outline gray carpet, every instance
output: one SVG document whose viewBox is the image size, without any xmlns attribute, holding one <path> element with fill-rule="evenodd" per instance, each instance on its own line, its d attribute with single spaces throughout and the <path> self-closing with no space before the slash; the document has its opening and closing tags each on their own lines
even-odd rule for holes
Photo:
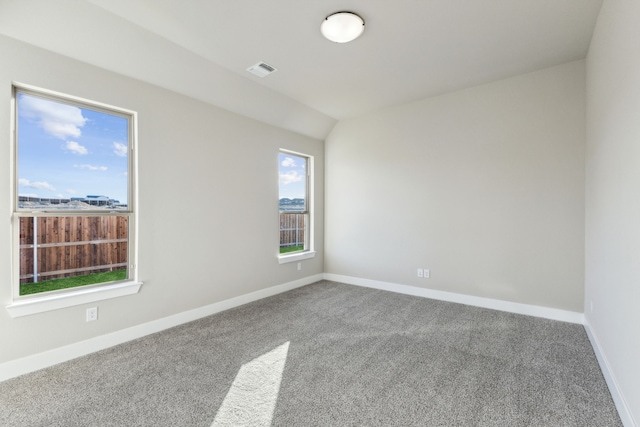
<svg viewBox="0 0 640 427">
<path fill-rule="evenodd" d="M 260 404 L 251 402 L 251 392 L 274 397 L 266 419 L 254 419 L 249 425 L 307 426 L 622 426 L 583 326 L 323 281 L 133 341 L 34 373 L 0 383 L 0 426 L 189 426 L 238 425 L 243 416 L 257 416 Z M 241 376 L 263 382 L 264 369 L 278 371 L 278 379 L 263 386 L 235 386 Z M 235 422 L 222 419 L 224 413 L 235 416 Z"/>
</svg>

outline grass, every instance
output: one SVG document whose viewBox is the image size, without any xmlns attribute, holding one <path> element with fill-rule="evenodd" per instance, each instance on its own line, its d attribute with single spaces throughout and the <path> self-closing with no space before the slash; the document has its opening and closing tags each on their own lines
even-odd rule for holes
<svg viewBox="0 0 640 427">
<path fill-rule="evenodd" d="M 26 295 L 57 290 L 108 282 L 114 281 L 125 280 L 127 275 L 126 269 L 108 272 L 98 273 L 66 278 L 48 280 L 35 283 L 20 284 L 20 295 Z"/>
<path fill-rule="evenodd" d="M 280 250 L 280 254 L 299 251 L 305 250 L 303 245 L 298 245 L 300 246 L 281 247 Z"/>
</svg>

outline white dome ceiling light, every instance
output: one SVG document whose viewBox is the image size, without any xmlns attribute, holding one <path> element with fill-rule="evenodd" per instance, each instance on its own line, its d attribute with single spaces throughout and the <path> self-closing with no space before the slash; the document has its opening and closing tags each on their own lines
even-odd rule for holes
<svg viewBox="0 0 640 427">
<path fill-rule="evenodd" d="M 363 33 L 365 24 L 364 20 L 358 15 L 354 13 L 345 11 L 341 11 L 332 14 L 326 17 L 322 22 L 320 30 L 324 37 L 331 41 L 338 43 L 346 43 L 354 40 L 360 36 Z"/>
</svg>

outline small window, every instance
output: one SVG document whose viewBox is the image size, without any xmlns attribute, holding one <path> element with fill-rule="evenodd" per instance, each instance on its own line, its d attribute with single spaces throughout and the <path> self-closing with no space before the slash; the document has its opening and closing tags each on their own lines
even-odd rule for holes
<svg viewBox="0 0 640 427">
<path fill-rule="evenodd" d="M 310 191 L 312 187 L 310 183 L 312 163 L 312 157 L 287 151 L 281 151 L 278 158 L 279 164 L 279 215 L 280 231 L 279 252 L 281 257 L 306 252 L 313 252 L 311 228 L 312 216 Z"/>
<path fill-rule="evenodd" d="M 133 190 L 134 164 L 132 150 L 133 146 L 135 113 L 55 93 L 20 86 L 14 88 L 15 114 L 15 176 L 13 221 L 15 261 L 14 296 L 19 297 L 50 292 L 64 292 L 77 287 L 134 280 L 132 265 L 134 227 Z"/>
</svg>

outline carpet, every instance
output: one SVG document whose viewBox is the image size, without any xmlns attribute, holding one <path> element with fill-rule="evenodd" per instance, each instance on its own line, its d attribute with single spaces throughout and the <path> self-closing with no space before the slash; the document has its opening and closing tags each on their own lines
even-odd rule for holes
<svg viewBox="0 0 640 427">
<path fill-rule="evenodd" d="M 322 281 L 0 383 L 0 425 L 5 426 L 489 426 L 622 426 L 583 326 L 336 283 Z"/>
</svg>

